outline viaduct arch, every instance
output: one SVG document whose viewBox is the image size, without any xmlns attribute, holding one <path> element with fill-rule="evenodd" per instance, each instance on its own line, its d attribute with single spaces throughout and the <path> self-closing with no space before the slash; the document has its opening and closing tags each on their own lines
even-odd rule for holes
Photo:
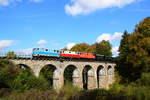
<svg viewBox="0 0 150 100">
<path fill-rule="evenodd" d="M 67 76 L 72 78 L 71 79 L 72 84 L 80 88 L 89 89 L 102 88 L 106 88 L 106 90 L 109 86 L 111 84 L 115 81 L 114 74 L 114 69 L 116 65 L 115 63 L 107 62 L 95 62 L 71 61 L 66 61 L 60 62 L 62 61 L 43 60 L 22 59 L 11 59 L 12 62 L 17 65 L 24 65 L 28 66 L 35 75 L 36 76 L 38 77 L 41 71 L 44 67 L 45 66 L 54 67 L 53 74 L 52 82 L 53 88 L 57 90 L 61 89 L 61 87 L 65 84 L 64 77 L 64 76 L 67 77 L 64 74 L 67 69 L 68 68 L 74 68 L 70 71 L 72 72 L 71 76 Z"/>
</svg>

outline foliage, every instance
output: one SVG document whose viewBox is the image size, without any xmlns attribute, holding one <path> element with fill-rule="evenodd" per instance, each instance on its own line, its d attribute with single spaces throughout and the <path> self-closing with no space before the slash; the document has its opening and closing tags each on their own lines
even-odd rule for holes
<svg viewBox="0 0 150 100">
<path fill-rule="evenodd" d="M 110 42 L 108 41 L 103 40 L 99 43 L 96 43 L 96 54 L 98 54 L 108 56 L 112 56 L 111 47 L 112 49 Z"/>
<path fill-rule="evenodd" d="M 46 80 L 45 82 L 45 80 L 41 78 L 37 78 L 32 74 L 28 72 L 24 71 L 20 72 L 19 74 L 14 81 L 13 84 L 12 88 L 15 88 L 13 89 L 24 91 L 25 90 L 29 90 L 33 88 L 36 89 L 44 90 L 48 89 L 48 84 Z"/>
<path fill-rule="evenodd" d="M 90 53 L 94 53 L 103 55 L 108 56 L 112 56 L 111 47 L 111 45 L 109 41 L 106 41 L 104 40 L 99 43 L 95 43 L 91 45 L 87 44 L 88 43 L 83 43 L 77 44 L 71 48 L 71 51 L 82 52 Z"/>
<path fill-rule="evenodd" d="M 41 71 L 40 73 L 40 77 L 45 79 L 48 83 L 48 84 L 51 89 L 53 85 L 53 76 L 54 70 L 55 70 L 57 69 L 53 66 L 47 65 L 49 66 L 44 66 Z"/>
<path fill-rule="evenodd" d="M 25 91 L 23 90 L 29 90 L 33 88 L 39 89 L 42 90 L 48 89 L 48 85 L 47 81 L 43 80 L 45 79 L 35 77 L 32 73 L 31 70 L 27 69 L 20 69 L 20 68 L 15 66 L 13 63 L 8 60 L 0 60 L 0 88 L 7 88 L 19 90 Z"/>
<path fill-rule="evenodd" d="M 11 95 L 8 97 L 6 98 L 10 98 L 7 100 L 56 100 L 57 94 L 54 90 L 49 90 L 41 91 L 37 89 L 33 89 L 31 90 L 30 90 L 22 92 L 13 91 Z"/>
<path fill-rule="evenodd" d="M 77 44 L 70 49 L 72 51 L 81 52 L 85 52 L 85 51 L 89 46 L 89 44 L 85 43 L 81 43 Z"/>
<path fill-rule="evenodd" d="M 18 56 L 13 52 L 15 51 L 9 51 L 6 56 L 9 58 L 14 58 Z"/>
<path fill-rule="evenodd" d="M 0 73 L 0 88 L 10 88 L 13 80 L 13 77 L 12 77 L 10 72 L 8 72 L 5 70 L 1 70 Z"/>
<path fill-rule="evenodd" d="M 56 99 L 61 100 L 59 99 L 63 100 L 67 100 L 71 97 L 69 96 L 73 96 L 79 93 L 80 91 L 81 90 L 77 87 L 73 85 L 72 84 L 71 82 L 67 82 L 62 88 L 58 94 L 58 98 Z"/>
<path fill-rule="evenodd" d="M 123 83 L 126 82 L 127 83 L 128 82 L 128 78 L 130 75 L 131 74 L 129 68 L 130 66 L 127 62 L 127 58 L 129 51 L 129 39 L 128 39 L 130 35 L 129 35 L 127 31 L 126 30 L 122 36 L 122 39 L 120 43 L 119 50 L 119 56 L 117 58 L 117 67 L 118 65 L 117 70 L 119 74 L 120 76 L 121 74 L 122 80 L 119 81 Z"/>
<path fill-rule="evenodd" d="M 149 68 L 150 62 L 150 29 L 150 17 L 149 17 L 147 18 L 146 18 L 138 24 L 136 25 L 135 30 L 132 34 L 129 35 L 125 32 L 121 41 L 121 44 L 119 49 L 120 53 L 118 59 L 118 71 L 123 78 L 122 81 L 123 79 L 125 83 L 135 81 L 139 78 L 140 78 L 143 72 L 149 72 L 150 70 L 150 66 Z"/>
<path fill-rule="evenodd" d="M 95 53 L 96 51 L 96 43 L 95 43 L 91 45 L 85 50 L 85 52 L 90 53 Z"/>
<path fill-rule="evenodd" d="M 142 73 L 142 75 L 140 79 L 139 78 L 136 82 L 135 81 L 136 85 L 141 86 L 145 86 L 150 87 L 150 80 L 149 82 L 150 78 L 150 73 Z"/>
<path fill-rule="evenodd" d="M 19 72 L 19 69 L 15 67 L 15 66 L 11 61 L 7 60 L 0 60 L 0 88 L 10 88 L 12 84 L 12 81 L 15 79 Z"/>
<path fill-rule="evenodd" d="M 72 82 L 73 81 L 72 76 L 73 78 L 73 72 L 75 69 L 75 67 L 73 66 L 67 66 L 69 67 L 65 68 L 64 75 L 64 84 L 69 83 L 67 82 Z"/>
</svg>

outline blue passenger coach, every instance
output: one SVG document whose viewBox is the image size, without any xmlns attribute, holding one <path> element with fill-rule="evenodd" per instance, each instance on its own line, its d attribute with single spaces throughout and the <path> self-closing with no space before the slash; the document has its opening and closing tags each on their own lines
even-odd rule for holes
<svg viewBox="0 0 150 100">
<path fill-rule="evenodd" d="M 60 51 L 58 50 L 54 50 L 41 48 L 33 48 L 32 55 L 34 57 L 59 57 L 60 55 Z"/>
</svg>

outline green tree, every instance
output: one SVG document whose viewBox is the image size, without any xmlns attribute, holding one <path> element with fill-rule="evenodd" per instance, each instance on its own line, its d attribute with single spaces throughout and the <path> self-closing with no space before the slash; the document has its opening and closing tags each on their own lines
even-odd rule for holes
<svg viewBox="0 0 150 100">
<path fill-rule="evenodd" d="M 13 81 L 19 73 L 19 69 L 15 67 L 15 66 L 11 61 L 7 60 L 1 60 L 0 58 L 0 88 L 11 88 L 12 83 Z"/>
<path fill-rule="evenodd" d="M 89 44 L 85 43 L 81 43 L 77 44 L 70 49 L 72 51 L 81 52 L 85 52 L 86 50 L 89 46 Z"/>
<path fill-rule="evenodd" d="M 14 58 L 18 56 L 13 52 L 15 51 L 9 51 L 6 56 L 9 58 Z"/>
<path fill-rule="evenodd" d="M 127 62 L 127 56 L 129 52 L 129 39 L 128 41 L 129 36 L 130 36 L 126 30 L 125 30 L 123 35 L 122 36 L 122 37 L 119 48 L 119 55 L 117 59 L 118 59 L 117 66 L 118 66 L 117 69 L 119 73 L 119 75 L 123 76 L 122 77 L 121 82 L 128 82 L 128 78 L 130 75 L 130 74 L 129 70 L 130 72 L 129 68 L 130 66 Z"/>
<path fill-rule="evenodd" d="M 124 76 L 130 81 L 128 82 L 134 81 L 141 77 L 141 74 L 144 72 L 149 72 L 150 70 L 150 38 L 150 17 L 146 18 L 138 24 L 136 25 L 135 30 L 133 33 L 128 36 L 125 36 L 128 38 L 123 38 L 121 42 L 120 49 L 120 53 L 118 58 L 119 58 L 121 64 L 120 65 L 120 70 L 122 67 L 122 71 L 124 74 Z M 126 66 L 126 70 L 124 72 L 123 71 L 124 69 Z"/>
<path fill-rule="evenodd" d="M 111 47 L 112 49 L 110 42 L 108 41 L 103 40 L 99 43 L 96 43 L 96 54 L 98 54 L 108 56 L 112 56 Z"/>
</svg>

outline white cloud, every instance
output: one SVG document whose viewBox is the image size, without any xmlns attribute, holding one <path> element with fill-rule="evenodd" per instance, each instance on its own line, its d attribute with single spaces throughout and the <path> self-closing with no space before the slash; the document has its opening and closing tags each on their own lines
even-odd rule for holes
<svg viewBox="0 0 150 100">
<path fill-rule="evenodd" d="M 0 40 L 0 49 L 4 49 L 13 45 L 14 43 L 14 41 L 10 40 Z"/>
<path fill-rule="evenodd" d="M 40 40 L 36 43 L 39 44 L 47 44 L 47 41 L 45 40 Z"/>
<path fill-rule="evenodd" d="M 44 1 L 42 0 L 29 0 L 32 2 L 38 3 Z"/>
<path fill-rule="evenodd" d="M 75 44 L 76 43 L 68 43 L 66 47 L 68 48 L 66 49 L 71 49 Z"/>
<path fill-rule="evenodd" d="M 121 32 L 116 32 L 112 35 L 109 33 L 104 33 L 99 36 L 96 40 L 96 42 L 101 42 L 102 40 L 106 40 L 110 41 L 117 40 L 119 38 L 121 38 L 122 34 Z"/>
<path fill-rule="evenodd" d="M 122 35 L 122 33 L 120 32 L 114 32 L 116 33 L 112 36 L 112 40 L 115 40 L 121 37 Z"/>
<path fill-rule="evenodd" d="M 7 6 L 11 3 L 17 2 L 21 2 L 23 0 L 0 0 L 0 5 L 5 6 Z"/>
<path fill-rule="evenodd" d="M 66 13 L 73 15 L 84 14 L 85 14 L 101 9 L 113 7 L 118 7 L 120 8 L 128 4 L 130 4 L 137 1 L 142 1 L 140 0 L 71 0 L 71 5 L 67 4 L 65 6 Z"/>
<path fill-rule="evenodd" d="M 113 56 L 116 56 L 120 53 L 118 51 L 119 47 L 120 46 L 116 46 L 112 48 L 112 52 Z"/>
</svg>

